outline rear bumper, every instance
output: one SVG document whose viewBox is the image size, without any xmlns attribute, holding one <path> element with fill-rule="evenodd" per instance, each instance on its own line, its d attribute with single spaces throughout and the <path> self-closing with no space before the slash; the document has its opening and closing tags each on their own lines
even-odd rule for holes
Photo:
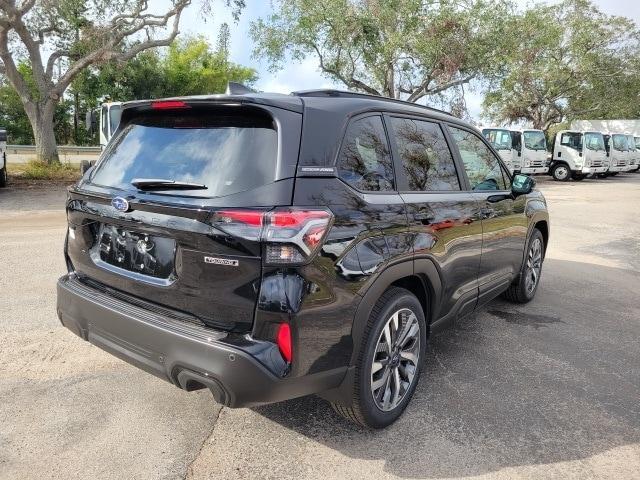
<svg viewBox="0 0 640 480">
<path fill-rule="evenodd" d="M 244 349 L 224 343 L 227 333 L 192 325 L 176 320 L 170 319 L 115 298 L 85 285 L 72 276 L 66 275 L 59 279 L 57 286 L 57 311 L 62 324 L 83 339 L 116 356 L 185 390 L 207 387 L 211 390 L 216 401 L 230 407 L 247 407 L 276 402 L 335 388 L 340 384 L 346 372 L 346 367 L 304 376 L 280 378 L 270 371 L 248 351 L 256 352 L 264 342 L 255 342 L 245 336 L 243 340 Z"/>
</svg>

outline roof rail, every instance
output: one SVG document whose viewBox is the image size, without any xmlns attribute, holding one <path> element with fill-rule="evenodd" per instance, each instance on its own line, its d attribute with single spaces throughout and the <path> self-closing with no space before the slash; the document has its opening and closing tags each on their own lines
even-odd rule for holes
<svg viewBox="0 0 640 480">
<path fill-rule="evenodd" d="M 373 99 L 381 101 L 397 103 L 414 106 L 441 113 L 448 115 L 452 114 L 446 111 L 431 107 L 393 98 L 363 93 L 348 91 L 333 89 L 315 89 L 313 90 L 307 90 L 291 92 L 291 95 L 302 97 L 327 97 L 350 98 L 354 98 Z"/>
</svg>

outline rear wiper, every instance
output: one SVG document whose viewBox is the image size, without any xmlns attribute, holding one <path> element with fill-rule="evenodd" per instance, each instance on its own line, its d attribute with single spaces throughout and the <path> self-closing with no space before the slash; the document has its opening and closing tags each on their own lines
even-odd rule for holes
<svg viewBox="0 0 640 480">
<path fill-rule="evenodd" d="M 139 189 L 144 190 L 188 190 L 209 189 L 206 185 L 202 184 L 162 179 L 158 179 L 136 178 L 131 181 L 131 184 Z"/>
</svg>

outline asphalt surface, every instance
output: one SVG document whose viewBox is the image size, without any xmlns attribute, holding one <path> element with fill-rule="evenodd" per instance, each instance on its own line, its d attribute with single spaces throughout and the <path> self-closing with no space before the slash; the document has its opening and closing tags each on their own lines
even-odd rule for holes
<svg viewBox="0 0 640 480">
<path fill-rule="evenodd" d="M 60 326 L 55 314 L 55 281 L 65 268 L 61 252 L 65 230 L 63 187 L 0 189 L 0 478 L 131 479 L 370 478 L 640 478 L 640 178 L 640 174 L 626 174 L 612 179 L 563 184 L 540 179 L 540 186 L 549 201 L 552 226 L 550 245 L 536 299 L 526 306 L 516 306 L 497 299 L 456 326 L 431 339 L 426 368 L 411 404 L 398 422 L 382 432 L 364 431 L 341 420 L 322 399 L 310 397 L 259 408 L 234 410 L 217 406 L 208 392 L 187 393 L 142 372 L 84 342 Z"/>
</svg>

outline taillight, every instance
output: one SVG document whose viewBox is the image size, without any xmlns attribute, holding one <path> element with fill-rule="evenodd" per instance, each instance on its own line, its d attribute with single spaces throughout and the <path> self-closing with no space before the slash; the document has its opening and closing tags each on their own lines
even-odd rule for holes
<svg viewBox="0 0 640 480">
<path fill-rule="evenodd" d="M 251 240 L 265 242 L 265 262 L 269 264 L 294 264 L 306 262 L 320 247 L 330 225 L 332 214 L 327 210 L 289 207 L 290 208 L 279 208 L 269 211 L 238 209 L 227 209 L 214 212 L 211 219 L 212 225 L 232 235 Z"/>
<path fill-rule="evenodd" d="M 162 110 L 183 109 L 187 109 L 191 107 L 182 101 L 156 101 L 151 104 L 152 109 L 157 110 Z"/>
<path fill-rule="evenodd" d="M 289 324 L 285 323 L 281 323 L 278 329 L 276 337 L 276 341 L 280 352 L 284 359 L 290 364 L 292 360 L 292 349 L 291 330 Z"/>
</svg>

